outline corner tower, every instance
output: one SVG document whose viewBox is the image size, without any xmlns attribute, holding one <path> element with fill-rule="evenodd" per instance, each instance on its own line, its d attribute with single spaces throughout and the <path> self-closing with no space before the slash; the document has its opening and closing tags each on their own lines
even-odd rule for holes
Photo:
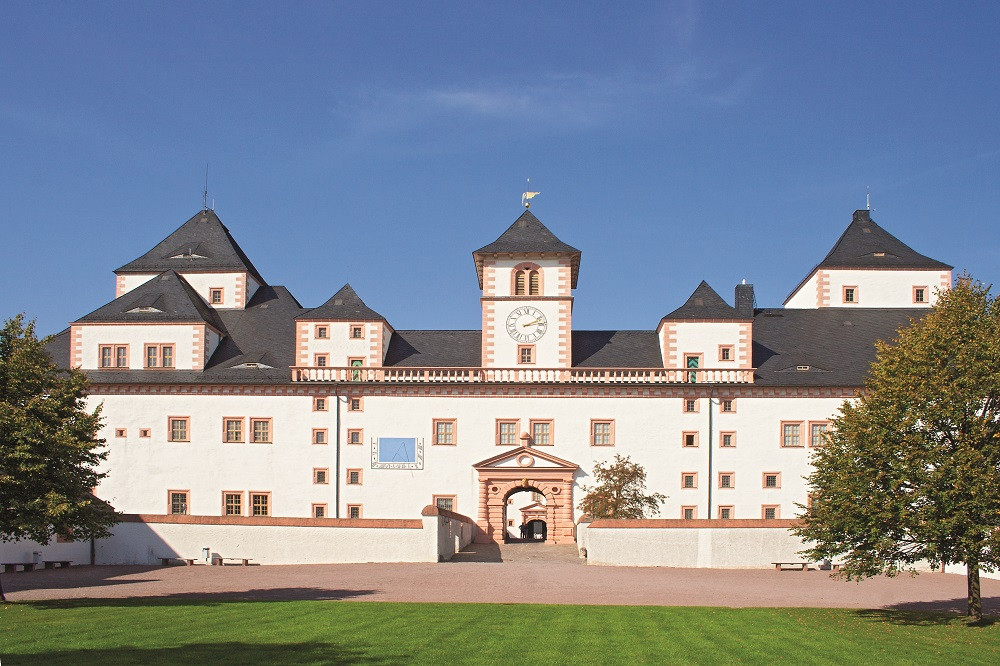
<svg viewBox="0 0 1000 666">
<path fill-rule="evenodd" d="M 526 211 L 495 241 L 472 253 L 482 294 L 482 367 L 570 368 L 572 361 L 572 291 L 577 285 L 581 251 L 562 242 L 530 212 Z"/>
</svg>

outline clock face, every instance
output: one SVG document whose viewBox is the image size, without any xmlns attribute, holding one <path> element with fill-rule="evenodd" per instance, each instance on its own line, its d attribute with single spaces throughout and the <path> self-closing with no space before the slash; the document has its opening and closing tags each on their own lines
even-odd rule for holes
<svg viewBox="0 0 1000 666">
<path fill-rule="evenodd" d="M 545 315 L 537 308 L 530 306 L 522 306 L 513 310 L 508 316 L 506 322 L 506 329 L 511 338 L 518 342 L 525 343 L 532 343 L 542 338 L 547 329 L 547 321 Z"/>
</svg>

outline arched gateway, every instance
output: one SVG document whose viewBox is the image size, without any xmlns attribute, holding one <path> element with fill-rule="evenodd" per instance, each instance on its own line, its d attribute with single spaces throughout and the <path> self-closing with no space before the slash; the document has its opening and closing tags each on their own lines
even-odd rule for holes
<svg viewBox="0 0 1000 666">
<path fill-rule="evenodd" d="M 573 506 L 573 485 L 575 472 L 579 469 L 577 465 L 530 447 L 525 446 L 498 455 L 473 465 L 479 476 L 479 506 L 477 523 L 481 529 L 477 542 L 503 542 L 505 501 L 511 492 L 523 488 L 532 488 L 545 495 L 545 520 L 547 527 L 547 541 L 554 543 L 566 543 L 574 541 Z"/>
</svg>

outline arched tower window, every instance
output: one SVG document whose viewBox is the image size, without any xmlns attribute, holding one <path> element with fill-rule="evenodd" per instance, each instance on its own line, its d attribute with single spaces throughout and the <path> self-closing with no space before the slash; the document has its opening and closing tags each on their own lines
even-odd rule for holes
<svg viewBox="0 0 1000 666">
<path fill-rule="evenodd" d="M 538 296 L 542 295 L 543 285 L 543 276 L 539 265 L 527 262 L 518 265 L 513 268 L 512 275 L 512 279 L 511 294 L 515 296 Z"/>
</svg>

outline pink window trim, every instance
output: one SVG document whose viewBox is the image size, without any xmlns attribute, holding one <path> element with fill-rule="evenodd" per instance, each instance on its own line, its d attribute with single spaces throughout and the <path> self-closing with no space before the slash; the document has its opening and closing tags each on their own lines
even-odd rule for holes
<svg viewBox="0 0 1000 666">
<path fill-rule="evenodd" d="M 700 398 L 684 397 L 682 400 L 682 413 L 690 414 L 693 413 L 700 413 Z M 693 400 L 693 409 L 688 410 L 688 402 Z"/>
<path fill-rule="evenodd" d="M 191 442 L 191 416 L 168 416 L 167 433 L 167 440 L 173 442 Z M 173 439 L 173 422 L 178 420 L 186 421 L 185 429 L 186 439 Z"/>
<path fill-rule="evenodd" d="M 804 428 L 804 421 L 781 421 L 779 431 L 779 448 L 803 448 L 807 445 L 805 439 L 808 435 L 803 432 Z M 785 426 L 797 425 L 799 428 L 799 445 L 785 445 Z"/>
<path fill-rule="evenodd" d="M 615 446 L 616 438 L 616 425 L 614 419 L 590 419 L 590 445 L 596 447 Z M 596 443 L 595 424 L 610 424 L 609 433 L 609 444 L 603 444 Z"/>
<path fill-rule="evenodd" d="M 458 512 L 457 495 L 440 494 L 436 494 L 432 496 L 432 505 L 437 507 L 437 501 L 440 499 L 450 499 L 452 502 L 452 507 L 451 511 Z"/>
<path fill-rule="evenodd" d="M 513 296 L 539 296 L 545 293 L 544 288 L 544 273 L 540 265 L 530 262 L 524 262 L 517 265 L 511 270 L 510 279 L 510 294 Z M 538 288 L 537 293 L 531 294 L 530 279 L 532 271 L 536 272 L 538 279 Z M 518 273 L 523 273 L 524 281 L 524 294 L 517 294 L 516 284 Z"/>
<path fill-rule="evenodd" d="M 229 417 L 224 416 L 222 420 L 222 439 L 223 443 L 245 443 L 247 438 L 245 417 L 227 416 Z M 228 421 L 241 421 L 241 437 L 237 440 L 228 440 Z"/>
<path fill-rule="evenodd" d="M 220 305 L 224 304 L 225 300 L 224 289 L 223 287 L 209 287 L 209 303 L 212 305 Z M 219 293 L 219 300 L 217 301 L 214 300 L 213 296 L 216 291 Z"/>
<path fill-rule="evenodd" d="M 313 411 L 329 411 L 329 397 L 323 396 L 313 396 Z M 318 403 L 319 399 L 323 401 L 323 407 L 321 408 L 318 407 Z"/>
<path fill-rule="evenodd" d="M 312 445 L 329 445 L 329 432 L 327 428 L 312 428 Z M 322 441 L 318 441 L 317 436 L 318 434 L 322 434 Z"/>
<path fill-rule="evenodd" d="M 529 433 L 531 437 L 531 442 L 533 446 L 551 446 L 555 444 L 554 433 L 554 419 L 529 419 Z M 535 440 L 535 424 L 549 424 L 549 440 L 548 444 L 538 444 Z"/>
<path fill-rule="evenodd" d="M 698 515 L 697 506 L 693 505 L 685 505 L 680 507 L 680 515 L 681 519 L 688 519 L 684 516 L 689 509 L 692 512 L 691 519 L 697 519 Z"/>
<path fill-rule="evenodd" d="M 363 429 L 355 429 L 347 429 L 346 433 L 347 437 L 347 444 L 352 445 L 364 445 L 364 440 Z M 358 433 L 358 441 L 354 442 L 351 437 L 352 433 Z"/>
<path fill-rule="evenodd" d="M 737 442 L 736 431 L 720 431 L 719 436 L 719 448 L 736 448 Z M 724 435 L 731 435 L 731 446 L 724 446 Z"/>
<path fill-rule="evenodd" d="M 499 419 L 495 419 L 495 445 L 500 446 L 517 446 L 519 441 L 520 433 L 518 432 L 520 428 L 520 419 Z M 514 443 L 502 443 L 501 434 L 501 424 L 513 424 Z"/>
<path fill-rule="evenodd" d="M 689 489 L 698 489 L 698 472 L 687 472 L 681 472 L 681 479 L 680 486 L 682 490 Z M 693 477 L 693 485 L 685 485 L 685 480 L 688 476 Z"/>
<path fill-rule="evenodd" d="M 245 492 L 241 490 L 223 490 L 221 494 L 221 499 L 222 503 L 221 512 L 221 516 L 234 515 L 242 516 L 246 514 L 246 499 Z M 227 495 L 239 495 L 241 499 L 240 504 L 240 513 L 236 514 L 231 514 L 227 513 Z"/>
<path fill-rule="evenodd" d="M 806 446 L 813 448 L 816 448 L 812 441 L 812 430 L 814 425 L 823 425 L 827 426 L 827 434 L 829 434 L 829 421 L 825 420 L 818 420 L 814 421 L 809 421 L 807 425 L 806 439 Z"/>
<path fill-rule="evenodd" d="M 860 303 L 859 289 L 857 285 L 842 285 L 842 303 L 852 305 Z M 848 289 L 853 290 L 853 300 L 849 301 L 847 299 L 848 294 L 847 293 Z"/>
<path fill-rule="evenodd" d="M 682 448 L 696 448 L 700 446 L 699 437 L 700 432 L 696 431 L 682 431 Z M 689 436 L 693 436 L 693 444 L 688 444 Z"/>
<path fill-rule="evenodd" d="M 351 518 L 352 509 L 357 509 L 357 514 L 356 518 L 359 519 L 363 518 L 363 504 L 346 504 L 346 513 L 348 518 Z"/>
<path fill-rule="evenodd" d="M 167 492 L 167 509 L 166 513 L 169 515 L 191 515 L 190 490 L 168 489 Z M 186 511 L 182 514 L 174 514 L 172 510 L 172 494 L 184 494 L 184 502 Z"/>
<path fill-rule="evenodd" d="M 457 446 L 458 442 L 457 435 L 457 418 L 432 418 L 432 445 L 437 446 Z M 452 441 L 449 443 L 443 443 L 438 441 L 438 424 L 450 423 L 452 427 L 451 430 L 451 437 Z"/>
<path fill-rule="evenodd" d="M 929 293 L 929 287 L 926 285 L 918 285 L 912 287 L 912 292 L 911 292 L 913 304 L 926 304 L 930 302 Z M 923 300 L 917 300 L 917 290 L 923 290 Z"/>
<path fill-rule="evenodd" d="M 345 470 L 345 485 L 363 485 L 363 468 L 349 468 Z M 352 472 L 356 472 L 358 480 L 355 484 L 351 482 L 351 476 Z"/>
<path fill-rule="evenodd" d="M 718 360 L 721 362 L 735 362 L 735 345 L 724 345 L 720 344 L 718 347 Z M 723 355 L 723 350 L 728 348 L 729 352 L 729 358 L 724 360 Z"/>
<path fill-rule="evenodd" d="M 349 323 L 348 328 L 348 338 L 356 340 L 363 340 L 365 337 L 365 327 L 363 323 Z M 355 336 L 354 332 L 356 328 L 360 328 L 360 336 Z"/>
<path fill-rule="evenodd" d="M 518 345 L 517 350 L 517 356 L 516 360 L 518 365 L 535 365 L 537 361 L 535 345 Z M 523 361 L 523 354 L 526 350 L 529 353 L 530 361 Z"/>
<path fill-rule="evenodd" d="M 273 515 L 273 499 L 271 491 L 258 491 L 252 490 L 248 492 L 248 504 L 246 509 L 247 515 L 251 517 L 255 515 L 264 516 L 269 516 Z M 267 498 L 266 505 L 266 513 L 262 514 L 254 514 L 253 503 L 254 496 L 263 496 Z"/>
<path fill-rule="evenodd" d="M 735 471 L 726 471 L 724 472 L 718 472 L 717 485 L 718 489 L 723 490 L 729 490 L 735 488 Z M 725 475 L 730 477 L 730 486 L 723 486 L 722 479 Z"/>
<path fill-rule="evenodd" d="M 762 472 L 762 489 L 769 490 L 774 490 L 781 489 L 781 472 L 776 472 L 773 471 L 769 472 Z M 776 476 L 776 485 L 772 486 L 767 486 L 767 476 Z"/>
</svg>

